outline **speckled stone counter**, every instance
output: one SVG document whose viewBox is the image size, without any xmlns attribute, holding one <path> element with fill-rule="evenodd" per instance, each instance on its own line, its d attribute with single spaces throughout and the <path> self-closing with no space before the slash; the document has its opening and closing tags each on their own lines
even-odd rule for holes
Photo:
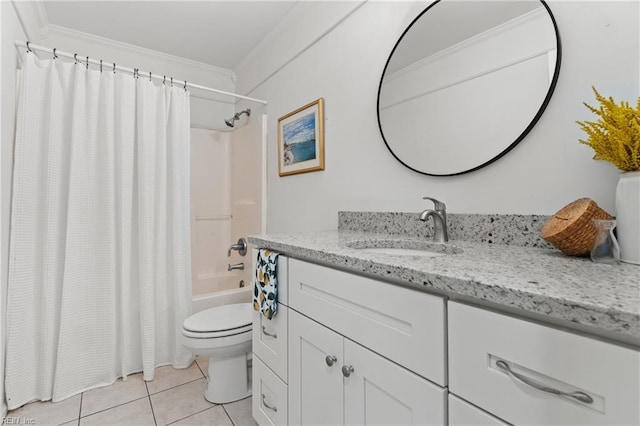
<svg viewBox="0 0 640 426">
<path fill-rule="evenodd" d="M 540 231 L 550 216 L 537 215 L 475 214 L 465 214 L 447 213 L 447 228 L 450 239 L 496 244 L 503 244 L 527 247 L 554 248 L 540 236 Z M 340 211 L 338 215 L 338 230 L 347 230 L 412 236 L 428 238 L 433 235 L 433 221 L 429 220 L 425 222 L 419 220 L 419 213 L 399 212 L 374 212 Z"/>
<path fill-rule="evenodd" d="M 432 249 L 429 238 L 345 230 L 335 231 L 251 236 L 249 242 L 260 248 L 269 248 L 293 257 L 379 278 L 395 283 L 444 295 L 452 299 L 469 301 L 533 318 L 640 346 L 640 267 L 628 264 L 613 265 L 597 264 L 586 258 L 567 257 L 555 249 L 451 240 L 445 250 L 449 253 L 435 257 L 406 256 L 367 252 L 358 248 L 372 245 Z"/>
</svg>

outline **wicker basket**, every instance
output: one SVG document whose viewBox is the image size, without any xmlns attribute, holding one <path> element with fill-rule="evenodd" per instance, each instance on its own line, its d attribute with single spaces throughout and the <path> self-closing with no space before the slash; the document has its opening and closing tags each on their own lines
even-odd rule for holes
<svg viewBox="0 0 640 426">
<path fill-rule="evenodd" d="M 589 253 L 592 248 L 595 241 L 597 231 L 592 221 L 594 219 L 601 219 L 608 220 L 614 218 L 597 205 L 596 202 L 588 198 L 581 198 L 565 206 L 550 218 L 541 230 L 541 236 L 560 250 L 567 255 L 581 255 Z"/>
</svg>

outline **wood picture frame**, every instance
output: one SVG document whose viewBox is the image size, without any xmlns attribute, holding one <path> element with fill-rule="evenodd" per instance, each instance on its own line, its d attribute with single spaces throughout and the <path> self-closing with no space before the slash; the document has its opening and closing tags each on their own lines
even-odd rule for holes
<svg viewBox="0 0 640 426">
<path fill-rule="evenodd" d="M 324 170 L 325 166 L 324 155 L 324 113 L 323 98 L 320 98 L 283 116 L 278 119 L 278 164 L 279 176 L 284 176 L 315 171 Z"/>
</svg>

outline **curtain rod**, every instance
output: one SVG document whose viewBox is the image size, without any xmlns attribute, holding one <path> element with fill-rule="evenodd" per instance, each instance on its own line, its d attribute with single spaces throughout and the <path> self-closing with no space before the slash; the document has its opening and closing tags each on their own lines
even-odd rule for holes
<svg viewBox="0 0 640 426">
<path fill-rule="evenodd" d="M 154 74 L 150 72 L 142 72 L 139 70 L 120 66 L 115 63 L 108 62 L 106 63 L 101 60 L 92 59 L 87 56 L 80 56 L 76 54 L 60 51 L 43 46 L 33 44 L 29 42 L 15 40 L 15 47 L 23 47 L 28 49 L 28 51 L 35 50 L 52 54 L 53 58 L 62 57 L 73 59 L 79 63 L 96 65 L 102 67 L 109 63 L 108 69 L 113 70 L 118 70 L 142 77 L 147 77 L 166 81 L 167 77 Z M 267 101 L 249 97 L 229 92 L 179 80 L 173 80 L 171 76 L 173 84 L 193 88 L 220 94 L 267 105 Z"/>
</svg>

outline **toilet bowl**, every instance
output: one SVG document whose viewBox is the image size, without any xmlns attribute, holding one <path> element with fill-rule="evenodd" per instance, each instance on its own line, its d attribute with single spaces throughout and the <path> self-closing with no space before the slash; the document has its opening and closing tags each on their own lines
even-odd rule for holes
<svg viewBox="0 0 640 426">
<path fill-rule="evenodd" d="M 252 309 L 251 303 L 240 303 L 211 308 L 194 314 L 184 321 L 182 331 L 182 344 L 195 355 L 209 358 L 208 377 L 204 396 L 209 402 L 221 404 L 239 400 L 251 395 L 251 375 L 249 371 L 249 358 L 251 351 Z"/>
</svg>

